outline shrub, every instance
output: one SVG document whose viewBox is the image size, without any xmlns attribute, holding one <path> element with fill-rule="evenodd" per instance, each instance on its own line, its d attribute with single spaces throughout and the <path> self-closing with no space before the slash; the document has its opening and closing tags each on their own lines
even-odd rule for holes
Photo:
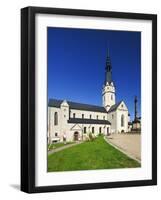
<svg viewBox="0 0 161 200">
<path fill-rule="evenodd" d="M 98 136 L 102 136 L 103 134 L 104 133 L 99 133 Z"/>
</svg>

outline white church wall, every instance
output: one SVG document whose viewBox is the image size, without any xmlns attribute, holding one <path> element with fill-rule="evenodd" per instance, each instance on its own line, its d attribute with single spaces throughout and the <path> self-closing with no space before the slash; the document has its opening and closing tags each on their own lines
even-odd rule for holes
<svg viewBox="0 0 161 200">
<path fill-rule="evenodd" d="M 97 119 L 97 115 L 98 116 L 98 120 L 105 120 L 103 119 L 107 120 L 107 113 L 97 112 L 93 111 L 79 110 L 75 109 L 71 109 L 70 112 L 70 117 L 73 118 L 73 114 L 75 113 L 75 118 L 82 118 L 82 114 L 84 114 L 84 119 L 90 119 L 90 115 L 91 115 L 91 119 Z"/>
<path fill-rule="evenodd" d="M 61 103 L 60 111 L 61 109 L 60 116 L 60 128 L 61 126 L 60 130 L 61 134 L 60 132 L 60 140 L 63 141 L 63 137 L 67 138 L 69 127 L 68 123 L 69 115 L 69 106 L 67 102 L 66 101 L 63 101 L 62 105 Z"/>
<path fill-rule="evenodd" d="M 61 116 L 61 109 L 59 108 L 54 107 L 50 107 L 48 108 L 49 112 L 48 122 L 49 126 L 48 128 L 49 132 L 49 141 L 52 142 L 52 140 L 54 137 L 56 141 L 57 140 L 61 137 L 61 119 L 62 121 Z M 54 115 L 56 111 L 58 115 L 58 125 L 54 125 Z M 57 133 L 57 137 L 56 135 Z"/>
<path fill-rule="evenodd" d="M 94 127 L 94 132 L 96 135 L 99 134 L 101 127 L 101 132 L 106 135 L 108 133 L 107 132 L 113 133 L 128 132 L 128 120 L 129 122 L 128 110 L 124 102 L 122 102 L 116 111 L 106 114 L 108 113 L 95 112 L 82 110 L 72 109 L 69 111 L 69 105 L 66 103 L 62 103 L 61 107 L 60 108 L 50 107 L 49 110 L 49 125 L 48 132 L 50 141 L 60 139 L 60 141 L 63 141 L 64 134 L 68 141 L 72 141 L 73 139 L 74 132 L 79 132 L 79 135 L 82 135 L 85 126 L 86 128 L 87 133 L 93 132 L 92 131 L 92 127 Z M 82 114 L 84 115 L 84 119 L 90 119 L 90 114 L 92 119 L 104 120 L 103 119 L 110 121 L 111 125 L 107 125 L 91 124 L 79 124 L 79 128 L 77 127 L 78 130 L 74 130 L 73 127 L 76 124 L 69 124 L 68 121 L 69 117 L 69 113 L 70 111 L 70 117 L 73 118 L 73 114 L 75 113 L 75 118 L 82 118 Z M 58 125 L 54 125 L 54 113 L 57 112 L 58 114 Z M 121 126 L 121 116 L 124 115 L 124 126 Z M 108 131 L 107 130 L 108 127 Z"/>
<path fill-rule="evenodd" d="M 112 112 L 108 113 L 107 117 L 108 115 L 108 120 L 111 124 L 111 133 L 116 133 L 117 131 L 117 121 L 116 123 L 117 119 L 117 113 L 115 112 Z"/>
<path fill-rule="evenodd" d="M 74 133 L 77 132 L 78 132 L 78 140 L 80 140 L 82 136 L 83 129 L 81 128 L 83 128 L 82 125 L 78 124 L 75 124 L 72 123 L 68 124 L 67 139 L 67 141 L 73 141 L 74 139 Z"/>
<path fill-rule="evenodd" d="M 53 107 L 49 107 L 49 119 L 48 117 L 49 125 L 49 129 L 48 127 L 49 133 L 49 140 L 50 142 L 63 141 L 63 136 L 67 137 L 67 135 L 69 131 L 69 126 L 67 120 L 68 122 L 69 116 L 69 108 L 68 104 L 64 103 L 62 103 L 60 108 Z M 56 111 L 58 114 L 58 123 L 56 126 L 54 123 L 54 115 Z M 69 136 L 68 137 L 69 139 Z"/>
<path fill-rule="evenodd" d="M 78 124 L 70 123 L 72 124 L 68 124 L 69 129 L 68 132 L 67 137 L 67 141 L 73 141 L 75 131 L 76 132 L 80 133 L 79 134 L 79 139 L 82 140 L 83 135 L 87 134 L 88 135 L 90 133 L 94 133 L 95 136 L 98 136 L 99 133 L 101 133 L 105 135 L 107 135 L 107 133 L 111 131 L 110 129 L 110 125 L 96 124 Z M 84 128 L 86 128 L 86 132 L 84 132 Z M 94 132 L 92 132 L 92 128 L 94 128 Z"/>
<path fill-rule="evenodd" d="M 110 125 L 94 124 L 78 124 L 68 123 L 69 115 L 69 107 L 67 106 L 61 106 L 61 108 L 49 107 L 48 109 L 49 113 L 48 122 L 49 141 L 52 142 L 60 141 L 61 143 L 63 140 L 63 136 L 65 135 L 67 141 L 73 141 L 74 137 L 74 133 L 77 132 L 79 133 L 79 139 L 81 139 L 84 131 L 84 127 L 86 127 L 86 132 L 87 134 L 92 133 L 92 126 L 94 129 L 94 134 L 97 135 L 100 133 L 100 129 L 101 131 L 101 133 L 107 135 L 107 132 L 111 132 Z M 84 114 L 84 118 L 86 118 L 88 117 L 89 120 L 90 113 L 92 115 L 92 119 L 97 119 L 97 115 L 98 115 L 98 119 L 102 119 L 103 120 L 104 115 L 106 120 L 107 120 L 107 115 L 106 113 L 94 112 L 78 110 L 73 109 L 71 112 L 72 114 L 72 112 L 76 114 L 76 118 L 81 118 L 83 113 Z M 58 125 L 54 125 L 54 115 L 56 111 L 58 114 Z M 57 137 L 56 135 L 57 133 Z"/>
<path fill-rule="evenodd" d="M 116 112 L 117 112 L 117 118 L 116 122 L 117 122 L 116 128 L 117 126 L 117 132 L 119 133 L 124 132 L 128 132 L 128 110 L 125 104 L 124 103 L 123 101 L 120 106 L 118 108 Z M 121 125 L 121 118 L 122 114 L 124 117 L 124 122 L 122 127 Z"/>
</svg>

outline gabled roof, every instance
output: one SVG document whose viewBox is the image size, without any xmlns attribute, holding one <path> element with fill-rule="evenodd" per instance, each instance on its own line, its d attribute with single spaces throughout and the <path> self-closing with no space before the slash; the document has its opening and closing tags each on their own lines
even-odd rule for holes
<svg viewBox="0 0 161 200">
<path fill-rule="evenodd" d="M 51 99 L 49 99 L 48 106 L 51 107 L 55 107 L 59 108 L 61 104 L 63 101 L 64 100 Z"/>
<path fill-rule="evenodd" d="M 100 106 L 86 104 L 80 103 L 69 101 L 66 102 L 69 104 L 70 109 L 83 110 L 91 111 L 100 112 L 107 113 L 106 109 L 104 107 Z M 50 99 L 49 100 L 48 106 L 51 107 L 55 107 L 60 108 L 60 106 L 63 101 L 64 100 Z"/>
<path fill-rule="evenodd" d="M 109 108 L 108 113 L 111 112 L 115 111 L 119 106 L 120 105 L 122 101 L 119 101 L 119 102 L 110 107 L 110 110 Z"/>
<path fill-rule="evenodd" d="M 108 125 L 106 124 L 110 125 L 111 124 L 108 120 L 104 120 L 90 119 L 82 118 L 84 119 L 80 118 L 70 118 L 68 121 L 68 123 L 72 123 L 85 124 L 101 124 Z"/>
</svg>

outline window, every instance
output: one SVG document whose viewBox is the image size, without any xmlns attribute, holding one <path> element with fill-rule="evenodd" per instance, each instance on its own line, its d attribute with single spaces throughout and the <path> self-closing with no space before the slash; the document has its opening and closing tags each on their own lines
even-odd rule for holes
<svg viewBox="0 0 161 200">
<path fill-rule="evenodd" d="M 98 115 L 96 116 L 97 118 L 98 120 Z"/>
<path fill-rule="evenodd" d="M 55 133 L 55 137 L 59 136 L 58 135 L 58 133 Z"/>
<path fill-rule="evenodd" d="M 91 120 L 92 116 L 90 113 L 90 118 Z"/>
<path fill-rule="evenodd" d="M 86 127 L 84 127 L 84 133 L 86 133 Z"/>
<path fill-rule="evenodd" d="M 109 127 L 107 127 L 107 135 L 109 135 Z"/>
<path fill-rule="evenodd" d="M 105 120 L 105 116 L 103 116 L 103 120 Z"/>
<path fill-rule="evenodd" d="M 54 125 L 58 125 L 58 113 L 56 111 L 54 114 Z"/>
<path fill-rule="evenodd" d="M 102 130 L 100 126 L 99 129 L 99 133 L 102 133 Z"/>
<path fill-rule="evenodd" d="M 114 115 L 112 113 L 112 119 L 114 119 Z"/>
<path fill-rule="evenodd" d="M 111 95 L 111 100 L 113 100 L 113 95 Z"/>
<path fill-rule="evenodd" d="M 84 119 L 84 114 L 82 114 L 82 119 Z"/>
<path fill-rule="evenodd" d="M 121 115 L 121 127 L 125 126 L 124 125 L 124 115 Z"/>
<path fill-rule="evenodd" d="M 75 118 L 75 113 L 73 113 L 73 118 Z"/>
<path fill-rule="evenodd" d="M 92 127 L 92 133 L 94 133 L 94 127 Z"/>
</svg>

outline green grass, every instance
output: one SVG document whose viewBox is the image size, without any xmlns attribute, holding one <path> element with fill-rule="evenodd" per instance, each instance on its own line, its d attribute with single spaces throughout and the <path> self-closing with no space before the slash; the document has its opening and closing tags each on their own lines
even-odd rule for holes
<svg viewBox="0 0 161 200">
<path fill-rule="evenodd" d="M 140 167 L 140 164 L 136 161 L 130 158 L 107 143 L 106 142 L 103 138 L 104 137 L 99 137 L 93 141 L 87 142 L 82 143 L 64 150 L 48 155 L 48 172 L 57 171 L 68 171 L 81 170 L 100 169 L 104 169 L 125 168 L 131 168 Z"/>
<path fill-rule="evenodd" d="M 67 146 L 66 145 L 74 143 L 75 142 L 67 142 L 65 143 L 62 142 L 58 143 L 48 144 L 48 149 L 50 150 L 58 148 L 63 146 Z"/>
</svg>

